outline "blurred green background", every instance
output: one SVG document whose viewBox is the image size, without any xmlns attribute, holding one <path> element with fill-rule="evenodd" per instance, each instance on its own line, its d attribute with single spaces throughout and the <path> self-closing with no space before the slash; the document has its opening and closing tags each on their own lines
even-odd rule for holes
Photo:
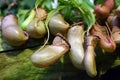
<svg viewBox="0 0 120 80">
<path fill-rule="evenodd" d="M 36 0 L 18 0 L 18 1 L 17 5 L 14 6 L 11 11 L 13 12 L 11 13 L 18 13 L 16 12 L 20 9 L 30 9 L 34 7 L 34 4 Z M 5 15 L 5 14 L 7 11 L 7 9 L 10 3 L 12 3 L 13 0 L 0 0 L 0 15 Z"/>
</svg>

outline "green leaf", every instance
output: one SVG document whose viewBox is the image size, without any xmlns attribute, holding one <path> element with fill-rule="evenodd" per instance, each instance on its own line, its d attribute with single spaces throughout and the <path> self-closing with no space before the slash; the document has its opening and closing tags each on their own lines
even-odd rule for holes
<svg viewBox="0 0 120 80">
<path fill-rule="evenodd" d="M 115 67 L 120 65 L 120 59 L 116 59 L 118 60 L 115 60 L 111 67 Z"/>
<path fill-rule="evenodd" d="M 44 0 L 36 0 L 35 4 L 35 8 L 39 7 L 37 6 Z"/>
<path fill-rule="evenodd" d="M 72 13 L 73 15 L 72 11 L 72 7 L 70 6 L 66 6 L 61 12 L 64 16 L 65 20 L 69 20 L 68 21 L 71 19 L 73 19 Z M 74 16 L 74 17 L 78 17 L 76 16 L 78 15 Z"/>
<path fill-rule="evenodd" d="M 115 0 L 115 5 L 117 8 L 120 4 L 120 0 Z"/>
<path fill-rule="evenodd" d="M 53 0 L 47 0 L 43 2 L 41 6 L 41 7 L 46 9 L 47 11 L 51 11 L 52 9 L 52 3 L 51 5 L 52 1 Z"/>
<path fill-rule="evenodd" d="M 93 6 L 90 6 L 93 4 L 91 2 L 89 3 L 85 0 L 84 0 L 81 4 L 76 1 L 77 0 L 72 0 L 71 2 L 75 8 L 76 7 L 78 10 L 79 8 L 80 14 L 82 17 L 85 23 L 85 25 L 86 23 L 88 28 L 87 31 L 89 34 L 89 31 L 95 23 L 96 19 L 95 21 L 95 16 L 93 12 Z M 91 3 L 91 4 L 90 4 L 90 3 Z"/>
<path fill-rule="evenodd" d="M 93 3 L 92 4 L 90 0 L 83 0 L 83 2 L 90 6 L 92 9 L 95 5 Z"/>
<path fill-rule="evenodd" d="M 30 11 L 31 10 L 19 10 L 17 15 L 18 19 L 18 24 L 21 26 L 25 19 L 28 15 Z"/>
<path fill-rule="evenodd" d="M 95 5 L 97 4 L 101 4 L 105 2 L 105 0 L 96 0 L 94 1 Z"/>
<path fill-rule="evenodd" d="M 81 5 L 83 2 L 83 0 L 73 0 L 76 4 Z"/>
<path fill-rule="evenodd" d="M 29 14 L 29 15 L 24 21 L 21 25 L 21 28 L 24 30 L 26 30 L 29 23 L 34 19 L 35 15 L 36 14 L 34 9 L 32 9 Z"/>
</svg>

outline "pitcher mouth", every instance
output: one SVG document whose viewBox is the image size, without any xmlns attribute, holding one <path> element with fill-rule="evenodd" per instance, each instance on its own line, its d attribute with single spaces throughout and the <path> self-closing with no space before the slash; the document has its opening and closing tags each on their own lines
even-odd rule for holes
<svg viewBox="0 0 120 80">
<path fill-rule="evenodd" d="M 64 37 L 61 33 L 57 33 L 56 36 L 60 37 L 65 43 L 65 45 L 69 48 L 71 47 L 66 38 L 67 37 Z M 64 43 L 60 43 L 63 44 L 64 44 Z M 55 39 L 54 38 L 54 40 L 55 40 Z M 53 40 L 53 42 L 54 42 L 54 41 Z"/>
<path fill-rule="evenodd" d="M 29 35 L 25 30 L 24 33 L 25 37 L 24 40 L 28 40 L 29 39 Z"/>
<path fill-rule="evenodd" d="M 120 44 L 120 37 L 119 39 L 120 35 L 120 30 L 113 32 L 113 38 L 116 44 Z M 119 37 L 118 38 L 118 36 L 119 36 Z"/>
</svg>

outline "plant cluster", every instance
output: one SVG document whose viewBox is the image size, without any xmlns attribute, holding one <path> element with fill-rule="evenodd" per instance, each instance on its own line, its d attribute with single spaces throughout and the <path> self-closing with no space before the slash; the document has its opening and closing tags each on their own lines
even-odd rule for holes
<svg viewBox="0 0 120 80">
<path fill-rule="evenodd" d="M 104 53 L 114 54 L 115 51 L 120 44 L 120 27 L 119 23 L 120 19 L 120 7 L 115 5 L 115 0 L 105 0 L 101 3 L 100 4 L 98 0 L 96 0 L 92 2 L 89 0 L 53 0 L 55 1 L 49 0 L 36 0 L 35 5 L 32 9 L 23 10 L 19 10 L 17 14 L 12 14 L 8 12 L 5 16 L 1 18 L 1 22 L 0 22 L 2 33 L 2 35 L 6 42 L 12 46 L 19 47 L 26 43 L 27 40 L 31 38 L 38 39 L 45 38 L 45 42 L 44 43 L 36 52 L 32 54 L 30 59 L 31 61 L 36 67 L 43 68 L 47 67 L 54 64 L 58 60 L 67 52 L 73 65 L 77 68 L 81 70 L 86 70 L 87 74 L 91 77 L 95 77 L 97 74 L 96 60 L 97 52 L 95 51 L 96 47 L 99 47 L 99 49 L 102 49 Z M 49 42 L 49 38 L 54 35 L 52 43 L 51 42 L 49 45 L 45 45 Z M 47 40 L 46 38 L 47 35 Z"/>
</svg>

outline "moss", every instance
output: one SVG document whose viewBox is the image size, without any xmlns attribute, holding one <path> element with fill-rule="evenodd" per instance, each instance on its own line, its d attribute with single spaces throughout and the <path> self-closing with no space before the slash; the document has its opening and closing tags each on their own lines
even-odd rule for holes
<svg viewBox="0 0 120 80">
<path fill-rule="evenodd" d="M 83 71 L 81 70 L 76 69 L 71 63 L 68 54 L 67 54 L 64 56 L 58 61 L 54 64 L 50 66 L 47 68 L 38 68 L 33 65 L 30 60 L 30 56 L 40 47 L 35 47 L 37 48 L 31 48 L 16 50 L 15 51 L 13 50 L 8 52 L 0 53 L 0 80 L 79 80 L 77 79 L 86 80 L 98 80 L 95 78 L 90 78 L 86 73 L 83 69 Z M 97 51 L 96 56 L 97 68 L 100 74 L 101 75 L 105 73 L 106 71 L 112 67 L 116 67 L 116 66 L 120 65 L 120 59 L 119 48 L 113 53 L 102 53 L 102 52 L 99 48 L 95 50 Z M 7 44 L 1 39 L 0 43 L 3 45 L 0 45 L 1 50 L 14 49 Z M 34 43 L 32 39 L 32 44 L 29 43 L 29 45 L 36 44 L 40 42 L 41 41 L 37 41 L 37 43 Z"/>
</svg>

